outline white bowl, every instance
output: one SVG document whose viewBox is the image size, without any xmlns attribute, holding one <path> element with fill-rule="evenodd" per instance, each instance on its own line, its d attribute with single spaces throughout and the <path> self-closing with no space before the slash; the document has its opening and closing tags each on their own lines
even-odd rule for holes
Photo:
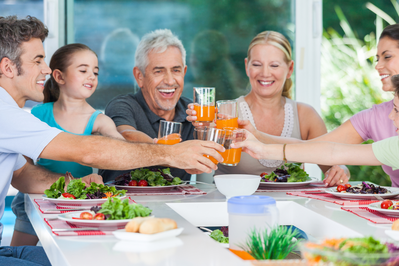
<svg viewBox="0 0 399 266">
<path fill-rule="evenodd" d="M 252 195 L 257 189 L 259 185 L 261 177 L 257 175 L 233 174 L 227 174 L 223 175 L 214 175 L 215 184 L 220 193 L 226 196 L 227 200 L 228 199 L 235 196 L 243 196 Z"/>
</svg>

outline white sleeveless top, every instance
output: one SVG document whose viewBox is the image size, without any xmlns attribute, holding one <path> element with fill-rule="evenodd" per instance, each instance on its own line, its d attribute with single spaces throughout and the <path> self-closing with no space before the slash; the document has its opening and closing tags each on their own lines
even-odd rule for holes
<svg viewBox="0 0 399 266">
<path fill-rule="evenodd" d="M 218 170 L 216 170 L 215 174 L 245 174 L 260 175 L 263 171 L 269 174 L 274 170 L 282 165 L 284 161 L 276 160 L 263 160 L 265 159 L 258 160 L 253 158 L 248 154 L 243 152 L 241 155 L 241 159 L 237 166 L 226 166 L 218 163 Z M 301 135 L 300 130 L 297 106 L 296 102 L 286 97 L 286 102 L 284 107 L 285 115 L 284 122 L 284 126 L 281 135 L 283 137 L 291 137 L 299 139 L 302 139 Z M 239 120 L 249 120 L 256 129 L 256 127 L 251 111 L 243 95 L 237 99 L 239 114 Z M 268 122 L 264 121 L 266 123 Z"/>
</svg>

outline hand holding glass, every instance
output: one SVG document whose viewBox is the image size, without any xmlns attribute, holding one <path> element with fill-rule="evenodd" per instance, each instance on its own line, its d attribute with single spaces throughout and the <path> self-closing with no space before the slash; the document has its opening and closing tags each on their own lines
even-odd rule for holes
<svg viewBox="0 0 399 266">
<path fill-rule="evenodd" d="M 212 141 L 221 145 L 224 145 L 225 139 L 225 130 L 208 127 L 203 127 L 199 128 L 195 128 L 194 131 L 194 139 Z M 216 159 L 211 156 L 207 155 L 204 154 L 204 156 L 210 159 L 214 164 L 218 164 L 219 163 Z"/>
<path fill-rule="evenodd" d="M 221 154 L 223 158 L 223 162 L 220 164 L 231 166 L 236 166 L 240 161 L 242 148 L 231 148 L 230 145 L 234 142 L 239 142 L 244 140 L 244 129 L 240 129 L 225 127 L 226 134 L 224 146 L 226 150 L 222 153 Z"/>
<path fill-rule="evenodd" d="M 160 123 L 158 135 L 158 139 L 157 144 L 162 144 L 171 145 L 179 143 L 181 140 L 181 136 L 182 124 L 178 122 L 174 122 L 162 120 L 161 119 Z"/>
</svg>

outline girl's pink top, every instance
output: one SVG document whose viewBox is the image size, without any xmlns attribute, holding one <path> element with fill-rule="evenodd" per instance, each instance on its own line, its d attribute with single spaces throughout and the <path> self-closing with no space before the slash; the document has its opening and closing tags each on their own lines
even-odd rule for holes
<svg viewBox="0 0 399 266">
<path fill-rule="evenodd" d="M 354 115 L 350 120 L 355 129 L 364 141 L 371 139 L 376 142 L 390 137 L 397 136 L 396 132 L 397 128 L 393 124 L 393 123 L 388 117 L 393 107 L 393 100 L 383 103 L 373 106 L 372 108 L 364 110 Z M 399 187 L 399 170 L 393 171 L 391 167 L 384 165 L 382 167 L 386 174 L 390 176 L 392 183 L 392 187 Z"/>
</svg>

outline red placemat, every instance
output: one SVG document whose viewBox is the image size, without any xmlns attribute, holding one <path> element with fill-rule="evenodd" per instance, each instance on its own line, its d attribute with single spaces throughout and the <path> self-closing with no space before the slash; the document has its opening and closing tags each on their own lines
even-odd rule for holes
<svg viewBox="0 0 399 266">
<path fill-rule="evenodd" d="M 82 206 L 74 204 L 58 206 L 55 204 L 46 200 L 40 199 L 35 199 L 34 202 L 38 205 L 39 209 L 40 212 L 44 214 L 57 214 L 70 212 L 72 211 L 65 211 L 62 209 L 67 209 L 78 208 L 84 210 L 89 210 L 92 206 Z M 129 197 L 129 203 L 134 203 L 136 202 Z M 103 204 L 93 204 L 93 206 L 101 206 Z"/>
<path fill-rule="evenodd" d="M 308 186 L 294 187 L 282 187 L 278 188 L 274 187 L 258 187 L 257 191 L 255 192 L 289 192 L 308 191 L 318 191 L 321 189 L 325 188 L 325 185 L 322 183 L 316 183 L 318 184 L 306 185 Z"/>
<path fill-rule="evenodd" d="M 309 198 L 316 199 L 345 206 L 368 205 L 375 202 L 378 202 L 378 200 L 349 200 L 340 198 L 328 193 L 311 193 L 314 192 L 323 192 L 323 190 L 318 190 L 320 191 L 309 191 L 291 192 L 287 192 L 288 195 L 290 195 Z"/>
<path fill-rule="evenodd" d="M 371 222 L 378 224 L 392 224 L 395 220 L 399 219 L 397 217 L 393 217 L 385 215 L 377 211 L 369 209 L 366 207 L 341 207 L 341 209 L 352 213 Z"/>
<path fill-rule="evenodd" d="M 125 226 L 105 228 L 101 228 L 101 230 L 92 230 L 76 231 L 58 232 L 54 232 L 53 229 L 64 229 L 81 228 L 85 228 L 83 227 L 76 226 L 65 221 L 57 219 L 53 220 L 49 219 L 49 220 L 45 218 L 44 220 L 52 230 L 52 233 L 58 236 L 83 236 L 104 235 L 112 235 L 112 232 L 118 229 L 123 229 Z"/>
<path fill-rule="evenodd" d="M 200 195 L 207 194 L 207 193 L 189 184 L 179 186 L 168 189 L 162 189 L 154 187 L 153 189 L 151 188 L 146 188 L 141 191 L 129 192 L 128 191 L 127 195 L 132 196 L 138 196 L 159 195 Z"/>
</svg>

